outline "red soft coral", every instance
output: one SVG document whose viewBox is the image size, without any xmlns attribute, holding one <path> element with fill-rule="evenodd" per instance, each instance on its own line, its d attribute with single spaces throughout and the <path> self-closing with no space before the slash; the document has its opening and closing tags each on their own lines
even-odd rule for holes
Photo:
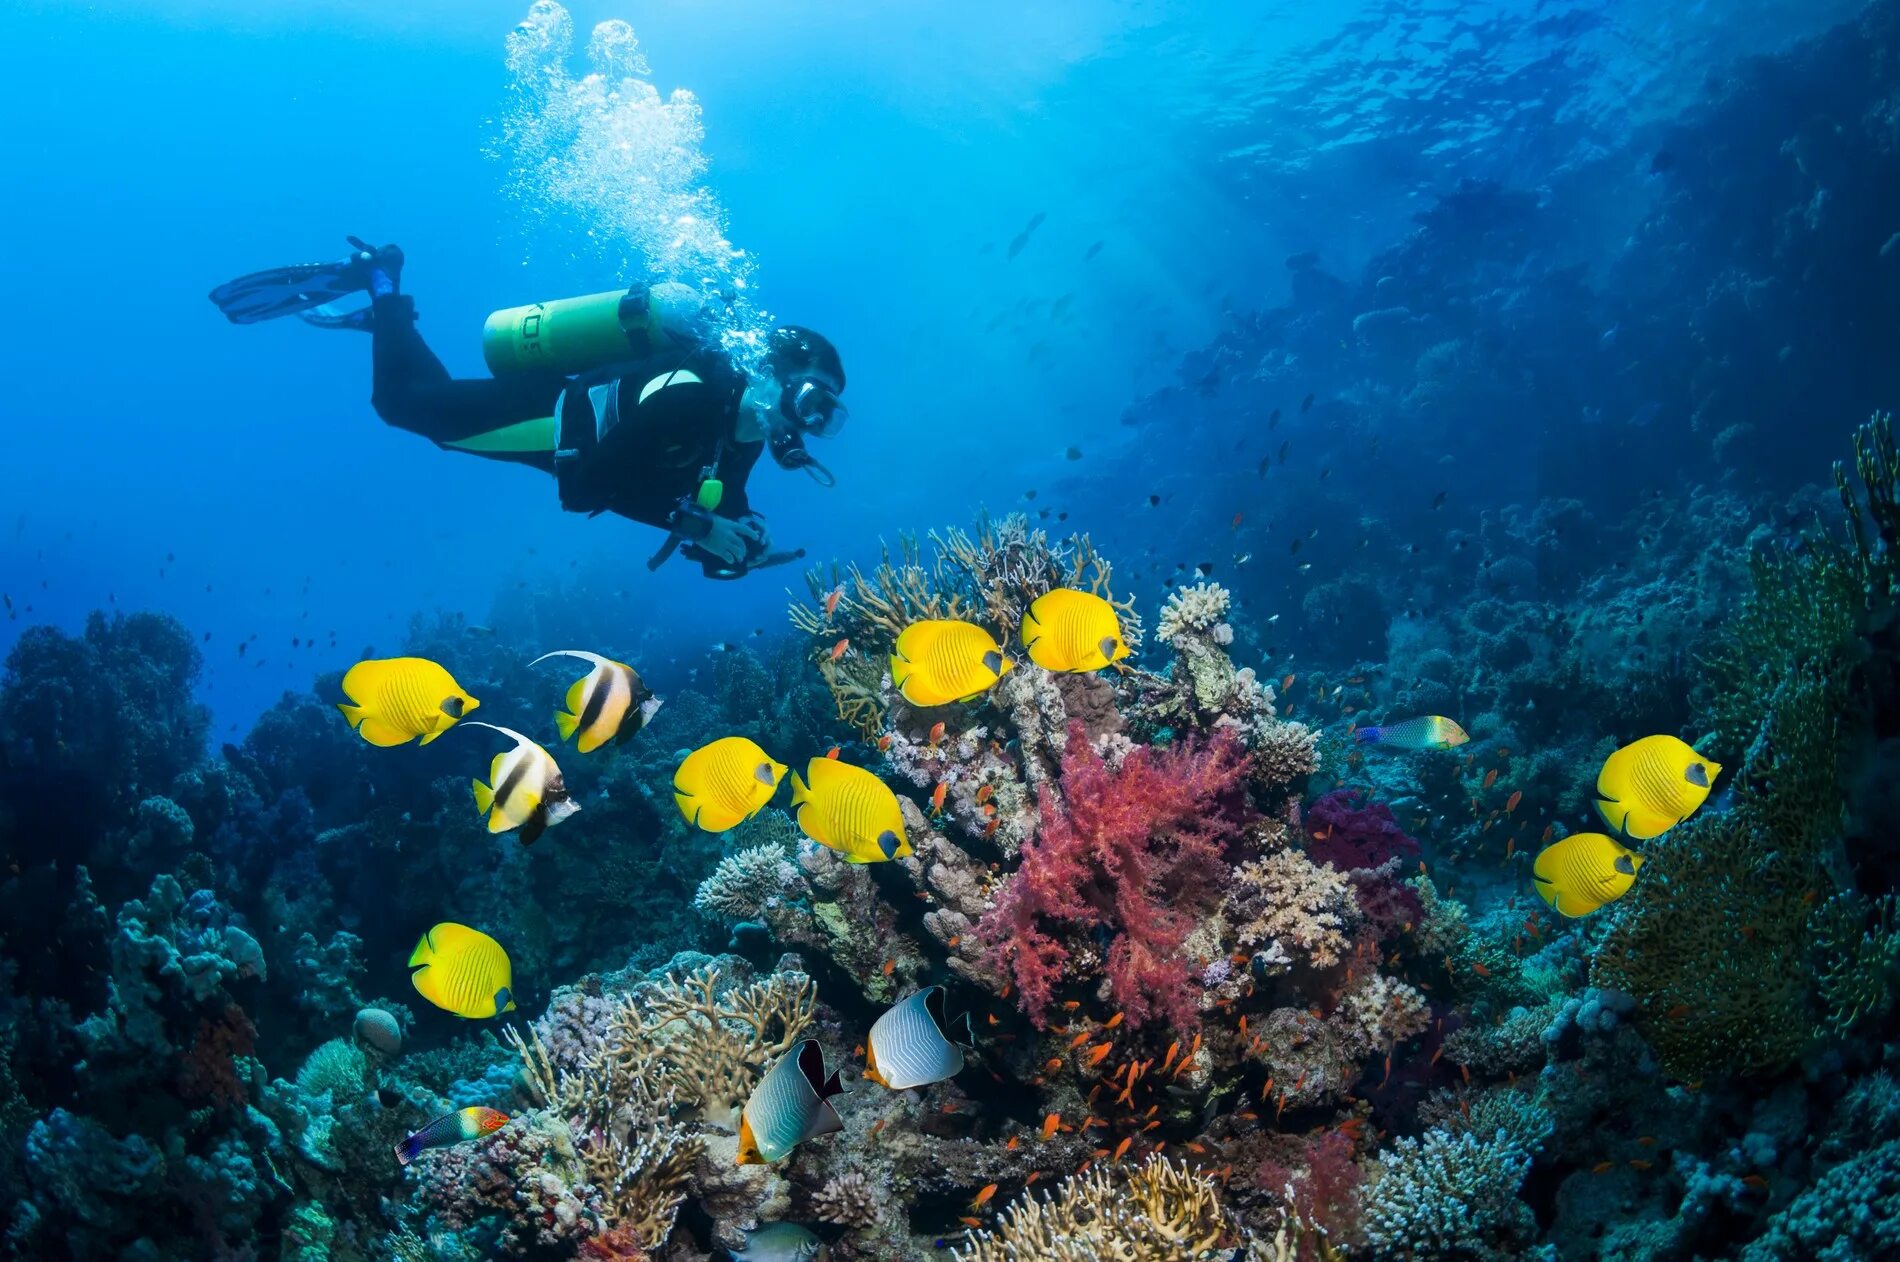
<svg viewBox="0 0 1900 1262">
<path fill-rule="evenodd" d="M 1043 791 L 1039 834 L 1023 846 L 1021 867 L 1004 883 L 978 927 L 990 963 L 1008 972 L 1032 1021 L 1041 1026 L 1072 958 L 1069 942 L 1075 934 L 1093 933 L 1106 947 L 1106 974 L 1113 999 L 1132 1027 L 1162 1017 L 1178 1028 L 1193 1024 L 1195 1011 L 1180 947 L 1202 918 L 1214 911 L 1228 867 L 1223 846 L 1254 818 L 1244 790 L 1248 754 L 1238 741 L 1224 734 L 1199 747 L 1135 747 L 1115 769 L 1104 763 L 1078 728 L 1072 729 L 1063 761 L 1060 799 Z"/>
</svg>

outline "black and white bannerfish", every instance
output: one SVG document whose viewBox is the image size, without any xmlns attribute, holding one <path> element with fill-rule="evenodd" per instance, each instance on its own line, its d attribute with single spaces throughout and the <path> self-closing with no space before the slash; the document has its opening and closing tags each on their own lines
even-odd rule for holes
<svg viewBox="0 0 1900 1262">
<path fill-rule="evenodd" d="M 836 1071 L 826 1076 L 822 1051 L 816 1039 L 805 1039 L 792 1048 L 773 1065 L 752 1093 L 743 1110 L 739 1133 L 737 1164 L 744 1165 L 773 1163 L 790 1153 L 800 1142 L 842 1130 L 844 1125 L 829 1100 L 843 1091 Z"/>
<path fill-rule="evenodd" d="M 578 752 L 586 754 L 616 739 L 626 739 L 641 730 L 652 718 L 663 702 L 644 686 L 639 674 L 629 665 L 583 650 L 556 650 L 535 659 L 531 666 L 559 656 L 577 658 L 593 665 L 590 672 L 570 686 L 565 698 L 565 710 L 556 710 L 554 717 L 562 741 L 575 740 Z"/>
<path fill-rule="evenodd" d="M 869 1032 L 865 1078 L 895 1090 L 926 1086 L 953 1078 L 964 1066 L 964 1048 L 975 1045 L 968 1013 L 953 1022 L 946 1018 L 946 988 L 935 984 L 911 995 L 880 1015 Z"/>
<path fill-rule="evenodd" d="M 476 721 L 465 721 L 463 726 L 489 728 L 515 740 L 515 747 L 496 756 L 491 764 L 489 784 L 477 779 L 472 781 L 473 793 L 478 812 L 487 814 L 487 829 L 493 834 L 518 829 L 522 845 L 532 845 L 549 826 L 562 822 L 581 808 L 569 796 L 562 773 L 546 750 L 525 736 L 507 727 Z"/>
</svg>

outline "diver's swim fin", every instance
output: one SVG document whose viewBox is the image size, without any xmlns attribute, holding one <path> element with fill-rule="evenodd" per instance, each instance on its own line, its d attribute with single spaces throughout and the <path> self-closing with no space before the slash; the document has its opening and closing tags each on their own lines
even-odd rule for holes
<svg viewBox="0 0 1900 1262">
<path fill-rule="evenodd" d="M 394 247 L 377 250 L 352 236 L 353 253 L 335 262 L 291 265 L 253 273 L 228 282 L 212 290 L 208 297 L 233 323 L 246 324 L 265 321 L 292 314 L 307 312 L 369 289 L 373 272 Z M 310 321 L 325 327 L 336 327 L 322 319 Z M 399 269 L 400 252 L 392 255 Z"/>
<path fill-rule="evenodd" d="M 316 307 L 297 312 L 298 317 L 306 323 L 318 328 L 352 330 L 373 333 L 373 308 L 368 305 L 344 309 L 334 304 L 327 303 Z"/>
</svg>

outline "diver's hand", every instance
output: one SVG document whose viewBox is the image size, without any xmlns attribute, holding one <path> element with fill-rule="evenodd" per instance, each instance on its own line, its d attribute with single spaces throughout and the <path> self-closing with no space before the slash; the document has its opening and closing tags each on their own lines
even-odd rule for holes
<svg viewBox="0 0 1900 1262">
<path fill-rule="evenodd" d="M 763 551 L 766 538 L 763 526 L 756 518 L 737 520 L 712 514 L 705 537 L 696 541 L 698 546 L 728 565 L 737 565 L 745 561 L 749 554 Z"/>
</svg>

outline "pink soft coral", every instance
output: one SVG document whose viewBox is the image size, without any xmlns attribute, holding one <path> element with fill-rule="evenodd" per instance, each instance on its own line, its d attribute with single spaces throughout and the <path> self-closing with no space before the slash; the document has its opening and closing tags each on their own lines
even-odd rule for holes
<svg viewBox="0 0 1900 1262">
<path fill-rule="evenodd" d="M 1224 734 L 1199 747 L 1136 747 L 1113 770 L 1097 755 L 1078 728 L 1072 731 L 1063 760 L 1060 800 L 1043 790 L 1039 834 L 1023 846 L 1021 867 L 1004 883 L 978 927 L 989 961 L 1012 977 L 1025 1012 L 1041 1027 L 1071 959 L 1069 938 L 1091 932 L 1106 945 L 1108 983 L 1114 1001 L 1131 1026 L 1163 1017 L 1178 1028 L 1193 1024 L 1195 1008 L 1181 944 L 1218 902 L 1227 869 L 1223 845 L 1254 817 L 1243 788 L 1248 756 L 1239 742 Z"/>
</svg>

